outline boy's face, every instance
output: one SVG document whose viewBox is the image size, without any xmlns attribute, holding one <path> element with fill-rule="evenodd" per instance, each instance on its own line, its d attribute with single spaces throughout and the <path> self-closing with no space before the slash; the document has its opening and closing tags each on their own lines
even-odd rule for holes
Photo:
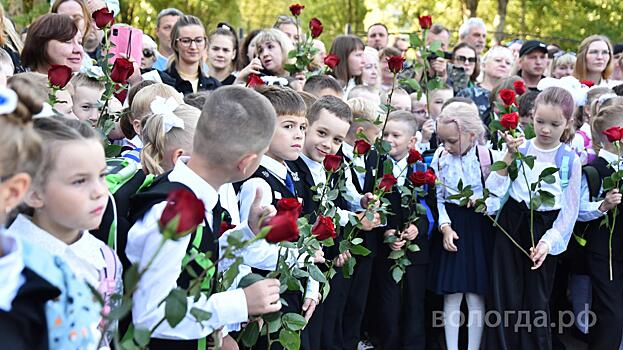
<svg viewBox="0 0 623 350">
<path fill-rule="evenodd" d="M 327 154 L 336 154 L 345 138 L 350 127 L 349 123 L 339 118 L 329 111 L 322 109 L 318 118 L 314 123 L 310 125 L 306 133 L 303 151 L 303 154 L 314 161 L 322 162 Z"/>
<path fill-rule="evenodd" d="M 307 128 L 307 119 L 303 116 L 297 116 L 285 115 L 283 116 L 278 116 L 277 119 L 276 129 L 274 134 L 268 151 L 266 155 L 280 162 L 287 160 L 292 161 L 296 160 L 299 156 L 303 148 L 305 139 L 305 132 Z"/>
<path fill-rule="evenodd" d="M 410 134 L 410 128 L 407 122 L 391 120 L 387 122 L 384 133 L 384 139 L 390 143 L 392 147 L 389 153 L 390 157 L 398 161 L 405 157 L 408 153 L 409 149 L 415 147 L 416 141 L 415 135 Z"/>
<path fill-rule="evenodd" d="M 442 90 L 438 90 L 433 93 L 430 99 L 430 114 L 431 118 L 436 119 L 441 112 L 442 107 L 444 103 L 448 100 L 453 97 L 453 91 L 449 89 L 444 89 Z"/>
<path fill-rule="evenodd" d="M 408 95 L 399 94 L 392 96 L 391 105 L 397 110 L 407 111 L 411 112 L 411 99 Z"/>
<path fill-rule="evenodd" d="M 82 121 L 91 121 L 94 126 L 99 116 L 99 103 L 101 96 L 104 91 L 103 89 L 96 89 L 89 87 L 81 86 L 83 87 L 76 88 L 73 98 L 74 105 L 73 106 L 73 111 L 77 118 Z"/>
</svg>

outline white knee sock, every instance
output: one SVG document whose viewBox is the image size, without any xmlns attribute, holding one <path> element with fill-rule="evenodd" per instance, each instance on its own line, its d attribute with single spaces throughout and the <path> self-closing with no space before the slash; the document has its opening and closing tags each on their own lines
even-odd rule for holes
<svg viewBox="0 0 623 350">
<path fill-rule="evenodd" d="M 478 350 L 480 346 L 483 329 L 485 312 L 484 297 L 476 294 L 468 293 L 466 295 L 466 299 L 469 311 L 468 322 L 468 350 Z"/>
<path fill-rule="evenodd" d="M 463 293 L 455 293 L 455 294 L 444 295 L 444 327 L 447 350 L 458 350 L 458 340 L 459 328 L 461 324 L 461 318 L 460 307 L 463 297 Z"/>
</svg>

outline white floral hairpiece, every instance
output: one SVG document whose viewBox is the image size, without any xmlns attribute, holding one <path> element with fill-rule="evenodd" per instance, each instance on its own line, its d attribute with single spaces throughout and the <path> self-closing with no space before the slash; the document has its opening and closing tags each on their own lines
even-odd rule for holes
<svg viewBox="0 0 623 350">
<path fill-rule="evenodd" d="M 572 76 L 568 76 L 559 79 L 548 77 L 541 79 L 537 86 L 538 91 L 542 91 L 550 87 L 559 87 L 564 89 L 568 91 L 572 96 L 574 100 L 576 106 L 585 106 L 587 98 L 587 93 L 589 89 L 586 85 L 581 84 L 579 80 Z"/>
<path fill-rule="evenodd" d="M 173 96 L 166 99 L 157 95 L 156 98 L 152 101 L 150 105 L 150 109 L 152 113 L 162 115 L 163 117 L 163 122 L 164 130 L 165 134 L 169 132 L 172 128 L 176 127 L 184 130 L 184 122 L 182 119 L 175 115 L 174 110 L 180 105 Z"/>
<path fill-rule="evenodd" d="M 7 114 L 11 113 L 16 110 L 18 99 L 17 94 L 11 89 L 7 88 L 0 88 L 0 114 Z"/>
<path fill-rule="evenodd" d="M 288 86 L 288 80 L 284 78 L 275 76 L 262 76 L 261 78 L 265 83 L 267 86 L 273 85 Z"/>
</svg>

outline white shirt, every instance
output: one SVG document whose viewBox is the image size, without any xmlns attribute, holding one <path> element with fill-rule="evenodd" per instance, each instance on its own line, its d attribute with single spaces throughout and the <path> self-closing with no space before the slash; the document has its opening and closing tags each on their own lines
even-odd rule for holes
<svg viewBox="0 0 623 350">
<path fill-rule="evenodd" d="M 579 212 L 578 217 L 578 221 L 585 222 L 591 221 L 602 217 L 607 212 L 602 212 L 599 208 L 603 202 L 603 199 L 592 203 L 590 196 L 590 192 L 588 186 L 588 182 L 585 175 L 582 174 L 581 190 Z M 598 157 L 605 159 L 610 164 L 616 165 L 618 159 L 617 155 L 604 149 L 600 149 Z M 599 193 L 603 195 L 603 184 L 601 185 Z"/>
<path fill-rule="evenodd" d="M 243 264 L 263 270 L 271 271 L 275 269 L 279 255 L 279 245 L 269 243 L 265 240 L 260 240 L 245 248 L 243 256 Z M 240 209 L 241 220 L 247 220 L 250 211 L 251 205 L 255 199 L 256 191 L 259 187 L 263 196 L 259 205 L 268 206 L 272 205 L 272 197 L 281 194 L 277 192 L 272 193 L 272 189 L 268 183 L 262 178 L 252 178 L 245 181 L 241 187 L 239 195 Z M 285 186 L 285 180 L 288 170 L 286 165 L 264 155 L 261 160 L 260 164 L 281 181 Z M 298 249 L 292 248 L 285 252 L 287 263 L 291 266 L 298 263 L 303 263 L 307 256 L 307 254 L 298 255 Z M 319 297 L 319 283 L 312 279 L 308 279 L 305 297 L 318 301 Z M 234 262 L 226 259 L 221 265 L 222 270 Z"/>
<path fill-rule="evenodd" d="M 172 289 L 177 287 L 177 280 L 181 272 L 182 261 L 186 254 L 186 250 L 190 240 L 190 234 L 176 241 L 168 240 L 153 261 L 153 266 L 158 267 L 148 269 L 141 280 L 133 297 L 132 315 L 134 324 L 138 327 L 150 329 L 165 316 L 164 303 L 159 305 Z M 246 298 L 243 289 L 237 289 L 213 294 L 208 298 L 203 294 L 196 302 L 192 296 L 187 298 L 187 315 L 175 328 L 171 328 L 167 322 L 163 322 L 152 335 L 155 338 L 189 340 L 203 338 L 222 326 L 246 321 L 248 317 Z M 140 268 L 144 268 L 154 255 L 161 241 L 161 235 L 158 224 L 161 215 L 166 205 L 166 200 L 153 206 L 145 215 L 142 220 L 137 221 L 128 232 L 128 239 L 126 254 L 132 263 L 138 263 Z M 171 182 L 179 182 L 189 187 L 199 199 L 203 201 L 206 209 L 205 218 L 212 226 L 212 211 L 218 199 L 218 192 L 187 166 L 183 160 L 179 160 L 168 177 Z M 209 320 L 199 323 L 189 312 L 194 307 L 213 314 Z M 236 228 L 244 233 L 249 239 L 253 234 L 245 222 Z M 222 244 L 222 235 L 218 244 Z"/>
<path fill-rule="evenodd" d="M 460 200 L 452 199 L 447 199 L 447 197 L 458 194 L 457 187 L 460 180 L 462 181 L 464 186 L 471 186 L 474 194 L 471 198 L 475 200 L 483 198 L 483 194 L 482 173 L 481 164 L 477 156 L 477 146 L 473 146 L 464 156 L 458 156 L 445 152 L 443 146 L 438 148 L 434 155 L 431 163 L 431 167 L 434 171 L 440 182 L 447 186 L 436 186 L 436 195 L 438 207 L 439 219 L 439 226 L 446 224 L 451 224 L 451 220 L 448 215 L 445 207 L 445 203 L 450 203 L 459 205 Z M 495 197 L 491 197 L 486 200 L 487 209 L 490 214 L 498 209 L 499 201 Z M 499 160 L 500 156 L 500 152 L 491 151 L 493 162 Z"/>
<path fill-rule="evenodd" d="M 549 255 L 557 255 L 565 251 L 578 215 L 581 183 L 581 162 L 577 155 L 574 159 L 567 188 L 563 192 L 560 182 L 560 172 L 554 173 L 555 181 L 552 185 L 542 182 L 542 189 L 552 193 L 556 201 L 552 207 L 540 206 L 536 211 L 548 211 L 561 209 L 551 228 L 547 230 L 541 239 L 545 243 L 550 247 Z M 509 176 L 501 176 L 496 172 L 492 172 L 486 182 L 486 187 L 494 194 L 500 198 L 504 197 L 507 190 L 512 198 L 519 202 L 529 203 L 530 194 L 520 168 L 518 178 L 511 183 Z M 566 146 L 562 144 L 555 148 L 547 150 L 540 149 L 531 142 L 526 154 L 536 157 L 533 169 L 525 167 L 528 183 L 535 183 L 544 168 L 556 167 L 555 157 L 559 147 Z"/>
<path fill-rule="evenodd" d="M 342 145 L 342 153 L 347 157 L 351 159 L 355 167 L 359 167 L 365 169 L 365 158 L 362 156 L 354 157 L 354 146 L 350 145 L 345 142 Z M 366 172 L 360 172 L 355 169 L 356 175 L 361 188 L 363 188 L 365 182 Z"/>
<path fill-rule="evenodd" d="M 66 262 L 74 273 L 80 278 L 84 279 L 87 283 L 96 288 L 100 285 L 100 276 L 106 267 L 106 263 L 100 250 L 105 244 L 96 238 L 87 231 L 83 231 L 79 239 L 75 242 L 69 245 L 54 236 L 33 223 L 30 218 L 24 215 L 20 214 L 13 223 L 7 230 L 7 233 L 45 250 L 52 255 L 60 257 Z"/>
<path fill-rule="evenodd" d="M 22 249 L 19 240 L 15 237 L 7 236 L 2 234 L 0 237 L 0 244 L 2 247 L 2 252 L 4 255 L 0 256 L 0 276 L 2 276 L 2 286 L 0 289 L 0 310 L 7 312 L 11 310 L 12 303 L 19 290 L 25 282 L 25 278 L 22 273 L 24 266 L 24 262 L 22 256 Z"/>
</svg>

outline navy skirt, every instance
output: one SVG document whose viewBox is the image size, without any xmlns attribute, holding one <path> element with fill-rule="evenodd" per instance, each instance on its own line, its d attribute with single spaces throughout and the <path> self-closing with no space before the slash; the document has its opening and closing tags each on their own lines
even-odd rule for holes
<svg viewBox="0 0 623 350">
<path fill-rule="evenodd" d="M 443 235 L 440 231 L 433 240 L 431 250 L 431 265 L 429 277 L 429 288 L 436 293 L 442 295 L 458 293 L 471 293 L 481 295 L 488 295 L 490 288 L 489 280 L 490 272 L 490 263 L 492 243 L 492 222 L 482 214 L 470 209 L 452 204 L 446 203 L 446 210 L 452 222 L 451 226 L 460 238 L 454 242 L 457 248 L 457 252 L 449 252 L 443 248 Z"/>
</svg>

